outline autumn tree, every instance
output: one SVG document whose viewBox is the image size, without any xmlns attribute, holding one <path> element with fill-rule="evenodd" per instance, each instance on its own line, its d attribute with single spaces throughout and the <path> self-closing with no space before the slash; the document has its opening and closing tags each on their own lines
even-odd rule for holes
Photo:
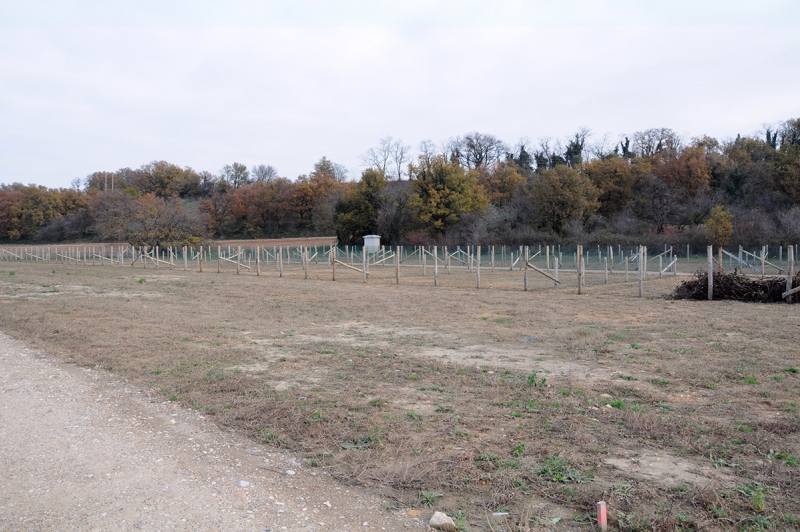
<svg viewBox="0 0 800 532">
<path fill-rule="evenodd" d="M 512 160 L 508 160 L 497 164 L 490 168 L 484 167 L 469 171 L 475 176 L 487 195 L 491 204 L 497 206 L 503 206 L 509 202 L 513 194 L 525 184 L 526 180 L 520 173 L 520 167 Z"/>
<path fill-rule="evenodd" d="M 705 224 L 708 239 L 711 244 L 718 247 L 719 258 L 718 262 L 720 274 L 722 271 L 722 254 L 723 246 L 729 244 L 734 232 L 733 223 L 733 215 L 722 205 L 716 205 L 712 209 L 709 217 Z"/>
<path fill-rule="evenodd" d="M 415 195 L 411 205 L 413 209 L 430 234 L 437 235 L 443 234 L 447 228 L 458 222 L 462 215 L 473 212 L 480 212 L 487 206 L 488 200 L 474 175 L 466 173 L 463 167 L 455 160 L 448 161 L 445 156 L 439 155 L 427 160 L 421 157 L 417 165 L 409 165 Z"/>
<path fill-rule="evenodd" d="M 200 244 L 205 238 L 204 230 L 199 222 L 184 211 L 182 201 L 176 198 L 166 199 L 151 193 L 137 198 L 121 192 L 110 193 L 95 196 L 91 207 L 98 232 L 102 237 L 115 241 L 123 241 L 135 246 L 192 246 Z"/>
<path fill-rule="evenodd" d="M 671 151 L 659 159 L 659 163 L 656 168 L 656 175 L 668 186 L 678 190 L 683 198 L 688 199 L 699 193 L 706 193 L 710 190 L 709 185 L 711 177 L 710 169 L 706 163 L 706 155 L 702 146 L 695 146 L 684 149 L 679 153 Z"/>
<path fill-rule="evenodd" d="M 583 220 L 596 212 L 599 206 L 598 200 L 599 192 L 587 177 L 576 170 L 565 165 L 559 165 L 551 170 L 547 170 L 537 173 L 531 184 L 531 190 L 535 216 L 539 228 L 561 234 L 571 220 Z"/>
<path fill-rule="evenodd" d="M 10 238 L 8 233 L 12 228 L 12 209 L 23 200 L 23 194 L 20 189 L 24 186 L 17 183 L 10 185 L 0 185 L 0 238 Z"/>
<path fill-rule="evenodd" d="M 153 161 L 142 166 L 131 178 L 130 185 L 134 186 L 143 194 L 153 194 L 160 197 L 179 196 L 185 185 L 186 173 L 183 169 L 176 165 L 165 161 Z"/>
<path fill-rule="evenodd" d="M 10 239 L 30 239 L 51 220 L 72 214 L 86 205 L 85 196 L 72 189 L 48 189 L 47 187 L 31 185 L 17 189 L 21 194 L 18 201 L 10 208 L 7 234 Z"/>
<path fill-rule="evenodd" d="M 85 189 L 87 192 L 93 189 L 102 191 L 111 190 L 121 190 L 129 186 L 125 177 L 117 172 L 97 171 L 87 176 L 84 182 L 85 184 Z"/>
<path fill-rule="evenodd" d="M 246 166 L 240 163 L 234 162 L 233 164 L 225 165 L 220 172 L 220 179 L 225 182 L 230 189 L 235 190 L 240 187 L 250 183 L 250 173 Z"/>
<path fill-rule="evenodd" d="M 633 185 L 633 175 L 628 161 L 620 157 L 609 157 L 604 159 L 596 159 L 589 162 L 584 166 L 584 173 L 599 191 L 599 205 L 598 212 L 606 217 L 621 211 L 626 207 L 632 197 Z"/>
</svg>

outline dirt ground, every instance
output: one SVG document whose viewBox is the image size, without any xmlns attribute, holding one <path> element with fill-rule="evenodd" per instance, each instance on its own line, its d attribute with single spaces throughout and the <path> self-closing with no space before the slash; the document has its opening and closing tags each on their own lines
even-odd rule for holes
<svg viewBox="0 0 800 532">
<path fill-rule="evenodd" d="M 101 372 L 212 422 L 266 453 L 289 453 L 308 470 L 331 475 L 344 486 L 365 486 L 386 499 L 387 516 L 403 515 L 410 509 L 446 511 L 462 530 L 520 530 L 530 527 L 588 530 L 596 501 L 608 501 L 611 525 L 620 530 L 704 530 L 792 528 L 800 524 L 799 471 L 800 319 L 796 306 L 666 300 L 656 296 L 669 290 L 664 280 L 643 299 L 620 294 L 619 285 L 587 287 L 581 296 L 569 290 L 484 290 L 416 284 L 362 283 L 297 278 L 102 267 L 4 263 L 0 265 L 0 330 L 64 361 Z"/>
</svg>

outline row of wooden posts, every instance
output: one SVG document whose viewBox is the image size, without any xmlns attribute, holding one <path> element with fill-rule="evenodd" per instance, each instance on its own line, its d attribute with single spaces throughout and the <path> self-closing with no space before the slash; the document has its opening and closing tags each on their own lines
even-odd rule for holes
<svg viewBox="0 0 800 532">
<path fill-rule="evenodd" d="M 311 261 L 320 259 L 320 252 L 316 246 L 305 246 L 272 246 L 272 254 L 267 247 L 256 246 L 255 266 L 249 258 L 243 262 L 243 246 L 228 247 L 228 257 L 224 255 L 222 246 L 200 246 L 197 250 L 185 246 L 179 249 L 171 247 L 165 249 L 115 245 L 103 246 L 58 246 L 6 247 L 0 248 L 0 260 L 32 260 L 38 262 L 57 262 L 70 264 L 128 265 L 136 265 L 174 268 L 180 255 L 184 270 L 188 270 L 190 261 L 196 263 L 200 272 L 216 261 L 216 272 L 222 272 L 224 262 L 235 264 L 237 275 L 245 268 L 261 276 L 262 254 L 268 263 L 271 257 L 281 278 L 284 272 L 284 262 L 291 263 L 293 248 L 307 280 Z M 445 268 L 449 274 L 453 268 L 467 269 L 475 274 L 476 287 L 481 289 L 481 270 L 496 271 L 495 246 L 489 246 L 489 265 L 482 267 L 482 246 L 467 246 L 465 251 L 459 245 L 452 254 L 447 246 L 415 247 L 413 252 L 407 253 L 400 245 L 393 249 L 384 247 L 371 254 L 364 245 L 360 250 L 360 261 L 356 263 L 357 247 L 345 247 L 343 260 L 339 260 L 339 247 L 332 244 L 328 250 L 323 247 L 322 256 L 331 270 L 332 280 L 336 280 L 336 266 L 361 273 L 363 282 L 367 282 L 371 267 L 394 264 L 396 284 L 400 283 L 400 265 L 416 255 L 417 267 L 421 267 L 423 276 L 427 276 L 428 267 L 432 267 L 434 285 L 438 285 L 440 267 Z M 540 247 L 533 255 L 529 246 L 519 246 L 515 259 L 515 248 L 511 248 L 506 262 L 506 246 L 502 247 L 501 269 L 521 270 L 523 290 L 528 291 L 529 274 L 541 275 L 558 287 L 562 282 L 558 272 L 563 271 L 562 254 L 555 246 Z M 666 274 L 677 275 L 677 257 L 670 248 L 649 259 L 646 246 L 639 246 L 636 251 L 615 265 L 613 247 L 609 246 L 606 257 L 598 248 L 598 259 L 603 258 L 601 265 L 605 283 L 609 282 L 609 274 L 623 273 L 619 268 L 624 265 L 624 280 L 629 281 L 629 265 L 635 262 L 639 297 L 643 296 L 643 286 L 648 274 L 647 263 L 658 258 L 657 276 Z M 573 256 L 574 270 L 577 274 L 578 294 L 586 284 L 586 264 L 588 255 L 579 244 Z M 795 246 L 788 246 L 787 298 L 798 291 L 790 286 L 794 268 Z M 758 257 L 739 248 L 739 257 L 718 248 L 720 256 L 717 266 L 721 263 L 723 252 L 737 261 L 758 270 L 747 262 L 747 256 Z M 708 298 L 713 296 L 713 248 L 709 246 L 709 279 Z M 763 247 L 760 259 L 762 277 L 767 264 L 784 273 L 782 269 L 766 260 Z M 545 268 L 538 267 L 530 262 L 539 255 L 545 258 Z M 432 265 L 427 265 L 430 257 Z"/>
</svg>

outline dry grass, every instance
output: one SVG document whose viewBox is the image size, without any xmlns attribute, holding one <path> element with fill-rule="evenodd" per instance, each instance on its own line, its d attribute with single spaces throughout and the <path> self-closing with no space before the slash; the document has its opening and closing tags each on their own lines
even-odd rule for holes
<svg viewBox="0 0 800 532">
<path fill-rule="evenodd" d="M 800 481 L 800 398 L 800 349 L 797 343 L 800 321 L 794 306 L 640 299 L 614 294 L 618 287 L 590 287 L 582 297 L 564 290 L 525 292 L 379 283 L 366 284 L 165 270 L 0 263 L 0 329 L 77 364 L 101 367 L 207 414 L 221 424 L 246 433 L 257 441 L 299 452 L 308 465 L 326 468 L 344 482 L 376 486 L 402 506 L 419 506 L 433 497 L 437 508 L 465 518 L 459 521 L 472 530 L 589 527 L 596 500 L 607 500 L 611 523 L 620 530 L 727 529 L 797 526 L 800 510 L 795 487 Z"/>
</svg>

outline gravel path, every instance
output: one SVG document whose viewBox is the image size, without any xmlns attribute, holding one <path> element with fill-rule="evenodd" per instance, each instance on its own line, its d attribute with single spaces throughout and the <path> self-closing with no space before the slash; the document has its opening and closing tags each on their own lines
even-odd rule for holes
<svg viewBox="0 0 800 532">
<path fill-rule="evenodd" d="M 362 490 L 338 485 L 324 473 L 306 468 L 290 455 L 257 446 L 252 442 L 221 430 L 194 411 L 186 410 L 116 379 L 106 372 L 63 364 L 0 333 L 0 530 L 132 530 L 309 531 L 416 530 L 428 528 L 422 519 L 409 517 L 405 511 L 384 511 L 386 502 Z"/>
</svg>

